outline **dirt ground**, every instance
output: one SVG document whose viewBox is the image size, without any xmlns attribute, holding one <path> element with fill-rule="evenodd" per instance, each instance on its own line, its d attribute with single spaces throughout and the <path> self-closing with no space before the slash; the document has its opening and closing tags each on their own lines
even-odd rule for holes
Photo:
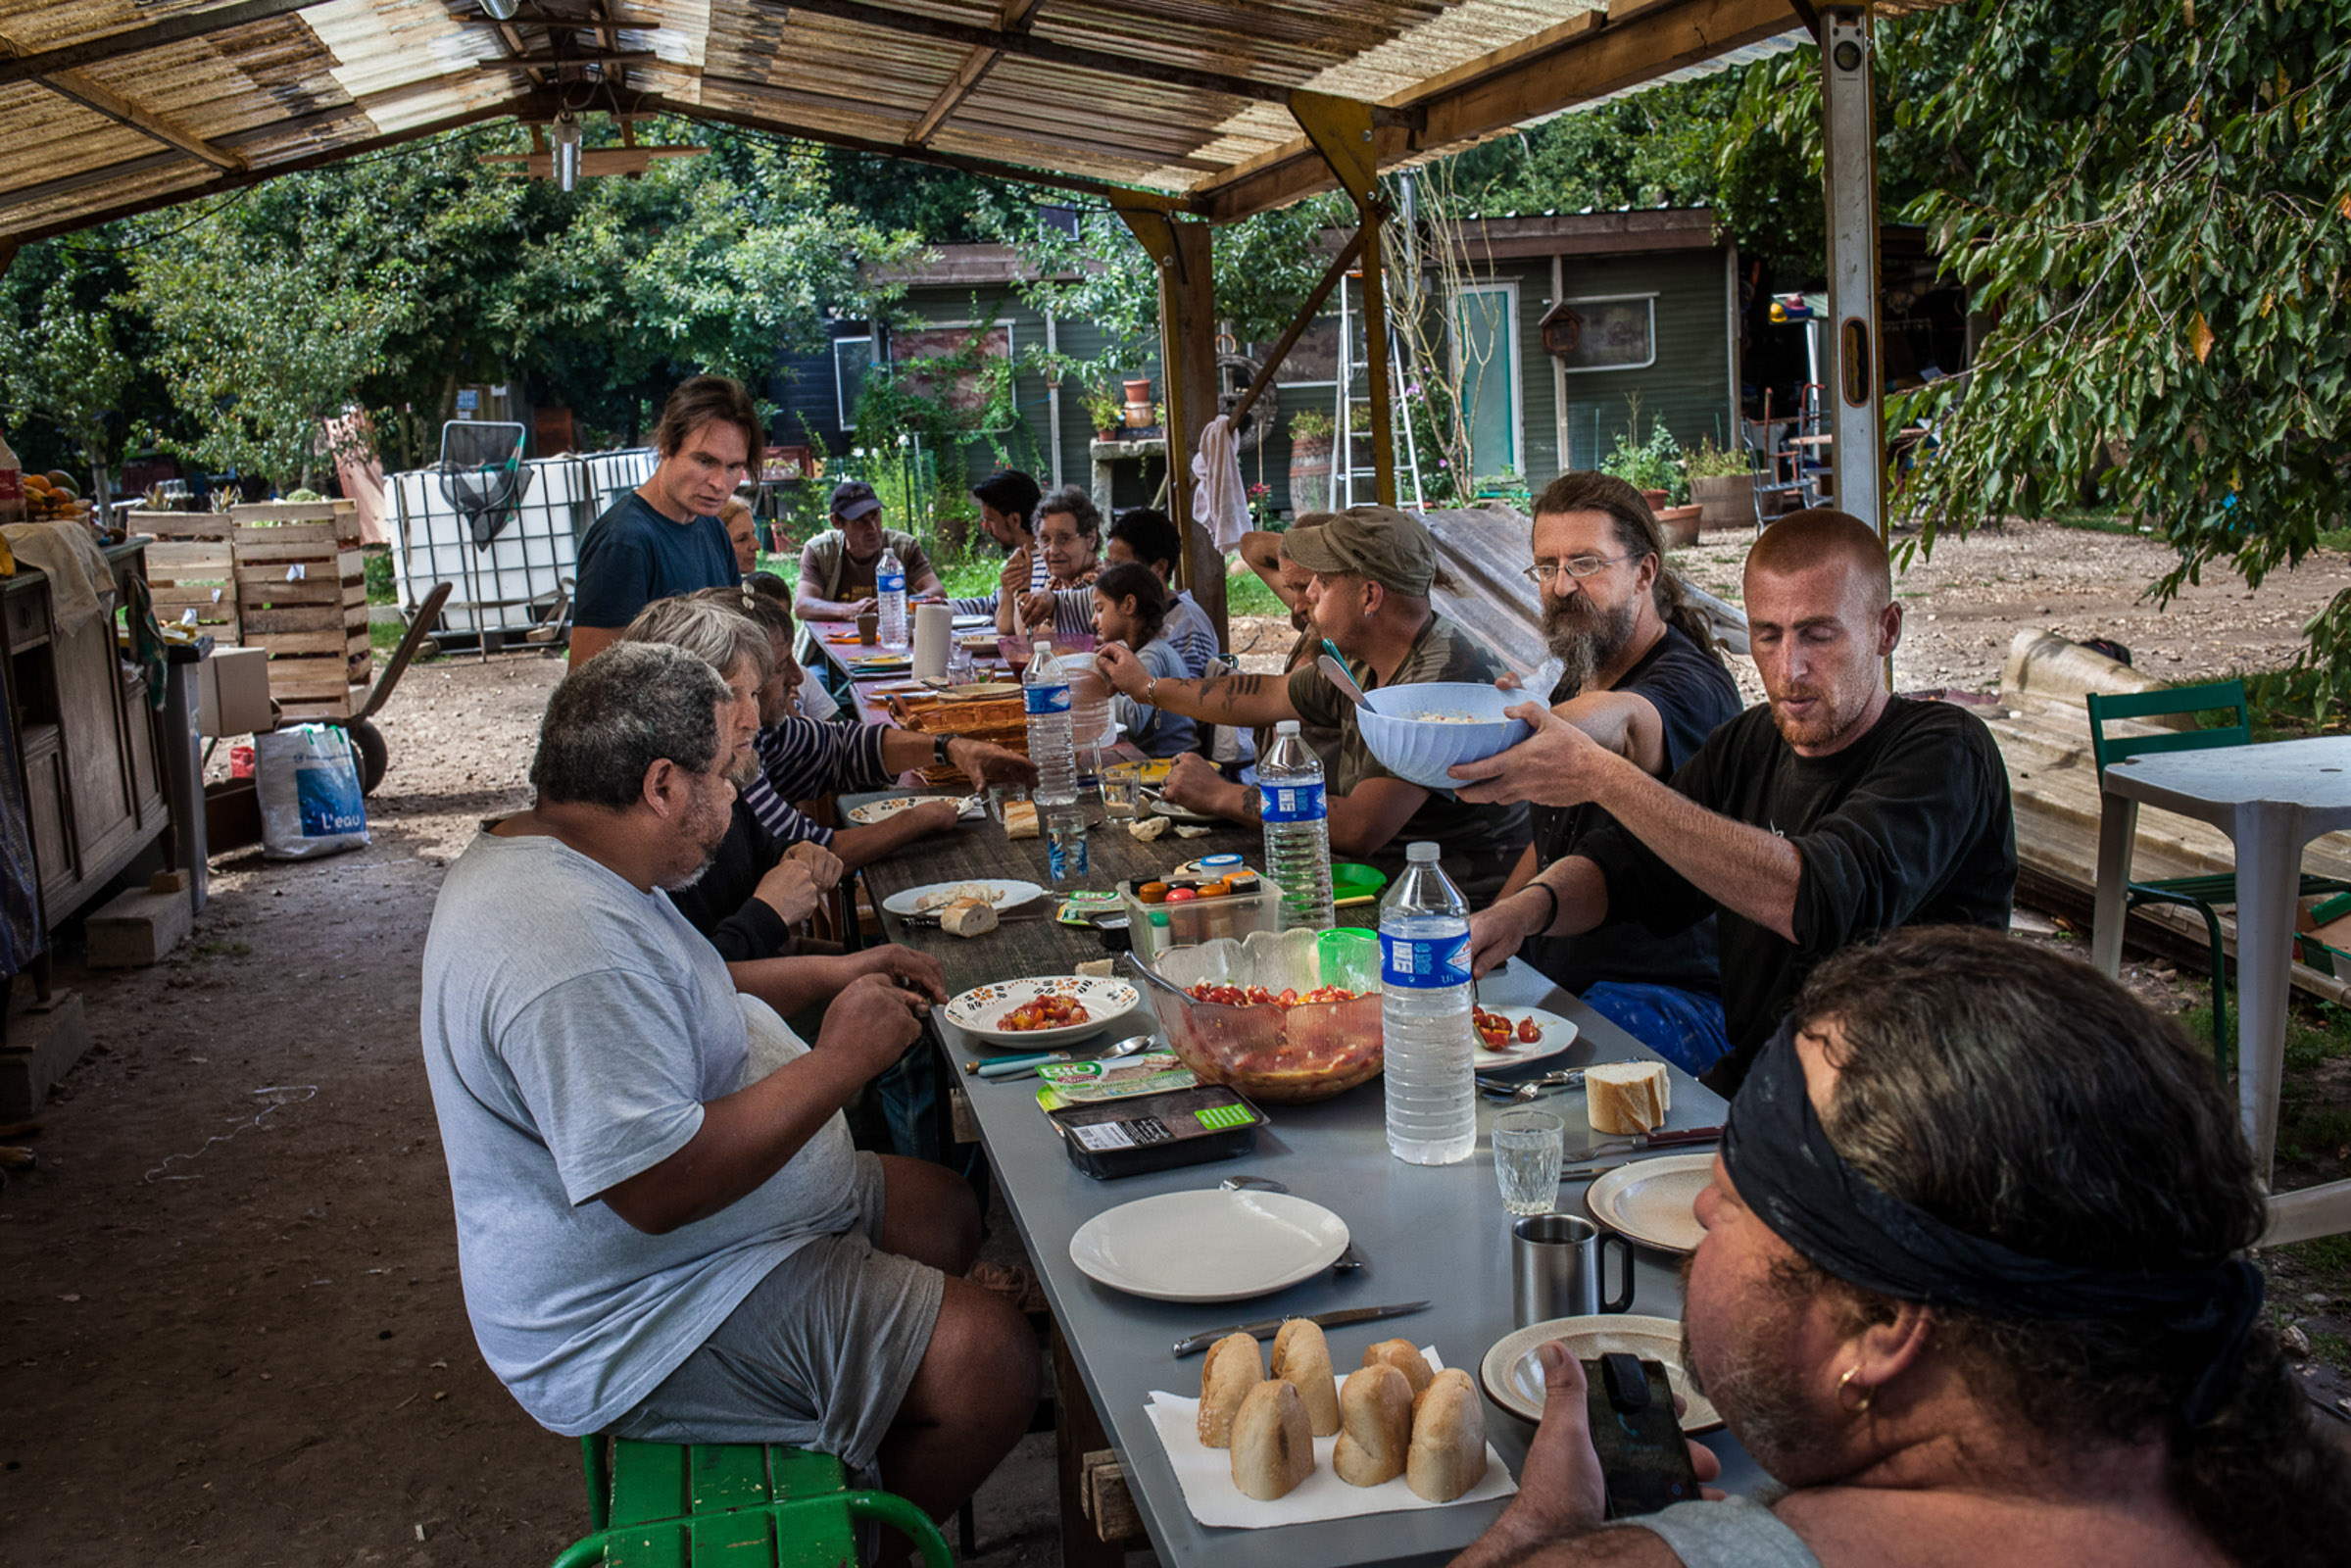
<svg viewBox="0 0 2351 1568">
<path fill-rule="evenodd" d="M 194 939 L 160 967 L 132 972 L 61 973 L 87 1005 L 92 1051 L 40 1115 L 39 1165 L 0 1193 L 0 1313 L 11 1327 L 0 1457 L 0 1559 L 25 1567 L 215 1559 L 243 1565 L 504 1565 L 545 1561 L 585 1527 L 575 1446 L 532 1424 L 482 1365 L 462 1306 L 444 1165 L 417 1055 L 417 961 L 442 869 L 484 817 L 520 805 L 530 739 L 558 662 L 526 656 L 442 660 L 413 668 L 382 721 L 393 759 L 364 852 L 311 864 L 220 861 Z M 2135 603 L 2161 553 L 2145 540 L 2022 528 L 1944 546 L 1902 580 L 1915 611 L 1900 668 L 1902 685 L 1990 686 L 2015 624 L 2114 635 L 2180 674 L 2280 661 L 2313 605 L 2351 579 L 2351 565 L 2335 558 L 2275 580 L 2256 598 L 2215 582 L 2168 613 Z M 1030 1439 L 981 1498 L 982 1561 L 1053 1561 L 1048 1439 Z M 1735 578 L 1738 540 L 1692 552 L 1694 568 Z"/>
</svg>

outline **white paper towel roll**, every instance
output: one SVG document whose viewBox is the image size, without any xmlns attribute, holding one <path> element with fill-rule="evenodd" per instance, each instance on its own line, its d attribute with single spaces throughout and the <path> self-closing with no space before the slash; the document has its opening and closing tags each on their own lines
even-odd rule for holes
<svg viewBox="0 0 2351 1568">
<path fill-rule="evenodd" d="M 915 607 L 915 620 L 911 671 L 916 679 L 943 678 L 947 673 L 953 626 L 953 609 L 946 604 L 923 604 Z"/>
</svg>

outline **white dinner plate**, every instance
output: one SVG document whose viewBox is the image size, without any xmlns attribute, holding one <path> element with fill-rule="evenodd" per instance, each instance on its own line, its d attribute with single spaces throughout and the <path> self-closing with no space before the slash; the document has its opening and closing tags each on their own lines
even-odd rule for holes
<svg viewBox="0 0 2351 1568">
<path fill-rule="evenodd" d="M 1224 818 L 1199 812 L 1167 801 L 1163 796 L 1146 791 L 1145 799 L 1149 813 L 1166 817 L 1179 825 L 1195 825 L 1222 823 Z"/>
<path fill-rule="evenodd" d="M 934 912 L 956 897 L 985 895 L 999 913 L 1041 897 L 1045 890 L 1034 882 L 1012 879 L 972 878 L 961 881 L 931 884 L 905 889 L 886 898 L 882 905 L 884 911 L 903 916 Z"/>
<path fill-rule="evenodd" d="M 1534 1324 L 1503 1338 L 1489 1349 L 1481 1365 L 1481 1380 L 1487 1394 L 1497 1405 L 1528 1422 L 1540 1422 L 1545 1390 L 1544 1376 L 1537 1350 L 1542 1344 L 1558 1339 L 1580 1359 L 1589 1361 L 1619 1350 L 1663 1363 L 1672 1391 L 1685 1401 L 1680 1422 L 1685 1433 L 1704 1432 L 1724 1424 L 1711 1402 L 1693 1390 L 1683 1362 L 1679 1320 L 1641 1315 L 1602 1314 L 1569 1317 Z"/>
<path fill-rule="evenodd" d="M 1610 1170 L 1593 1180 L 1584 1195 L 1587 1206 L 1594 1220 L 1640 1244 L 1682 1254 L 1693 1251 L 1705 1234 L 1694 1213 L 1695 1200 L 1712 1180 L 1713 1152 L 1637 1159 Z"/>
<path fill-rule="evenodd" d="M 885 820 L 921 804 L 932 797 L 907 796 L 869 802 L 848 808 L 845 814 L 854 825 L 871 825 Z"/>
<path fill-rule="evenodd" d="M 1574 1021 L 1540 1008 L 1499 1006 L 1486 1010 L 1490 1013 L 1509 1018 L 1514 1026 L 1512 1045 L 1504 1051 L 1488 1051 L 1481 1044 L 1475 1054 L 1476 1066 L 1480 1072 L 1517 1065 L 1553 1055 L 1565 1050 L 1578 1037 L 1579 1027 Z M 1520 1042 L 1514 1030 L 1520 1020 L 1532 1016 L 1541 1030 L 1539 1039 L 1532 1043 Z"/>
<path fill-rule="evenodd" d="M 1171 1192 L 1126 1203 L 1092 1217 L 1072 1237 L 1069 1255 L 1080 1270 L 1101 1284 L 1147 1298 L 1185 1302 L 1235 1300 L 1269 1294 L 1308 1279 L 1338 1260 L 1349 1241 L 1347 1223 L 1322 1205 L 1283 1193 L 1215 1189 Z"/>
<path fill-rule="evenodd" d="M 945 1007 L 948 1020 L 973 1038 L 1000 1045 L 1047 1048 L 1093 1036 L 1133 1010 L 1140 1003 L 1140 992 L 1126 981 L 1106 978 L 1065 975 L 1025 978 L 980 985 L 953 999 Z M 1087 1009 L 1087 1021 L 1054 1028 L 1020 1030 L 1002 1027 L 1001 1020 L 1010 1011 L 1044 995 L 1065 996 Z"/>
</svg>

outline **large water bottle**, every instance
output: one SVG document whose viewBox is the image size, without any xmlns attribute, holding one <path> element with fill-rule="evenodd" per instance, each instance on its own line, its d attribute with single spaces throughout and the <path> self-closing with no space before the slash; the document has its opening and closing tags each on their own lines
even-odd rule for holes
<svg viewBox="0 0 2351 1568">
<path fill-rule="evenodd" d="M 909 644 L 906 582 L 905 569 L 894 550 L 886 547 L 877 567 L 876 584 L 878 603 L 878 640 L 882 646 L 902 649 Z"/>
<path fill-rule="evenodd" d="M 1475 1147 L 1476 1129 L 1469 925 L 1467 902 L 1439 866 L 1439 845 L 1419 841 L 1408 846 L 1406 872 L 1382 901 L 1380 922 L 1383 993 L 1384 1072 L 1388 1144 L 1395 1157 L 1415 1164 L 1450 1164 L 1466 1158 Z"/>
<path fill-rule="evenodd" d="M 1030 758 L 1039 775 L 1032 796 L 1047 843 L 1052 879 L 1057 884 L 1081 880 L 1086 872 L 1085 816 L 1078 790 L 1072 733 L 1072 703 L 1070 681 L 1047 639 L 1033 643 L 1033 657 L 1023 675 L 1023 691 Z"/>
<path fill-rule="evenodd" d="M 1320 930 L 1334 926 L 1333 887 L 1323 770 L 1319 757 L 1303 740 L 1298 720 L 1282 720 L 1276 725 L 1277 737 L 1257 768 L 1266 873 L 1283 892 L 1283 925 Z"/>
</svg>

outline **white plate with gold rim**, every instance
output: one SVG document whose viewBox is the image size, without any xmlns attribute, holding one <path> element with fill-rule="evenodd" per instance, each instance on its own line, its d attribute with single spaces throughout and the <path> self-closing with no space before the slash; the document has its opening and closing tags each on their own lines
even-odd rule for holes
<svg viewBox="0 0 2351 1568">
<path fill-rule="evenodd" d="M 1713 1152 L 1648 1157 L 1631 1161 L 1601 1174 L 1586 1190 L 1585 1202 L 1593 1219 L 1637 1243 L 1670 1252 L 1693 1252 L 1705 1234 L 1693 1211 L 1698 1197 L 1712 1181 Z"/>
<path fill-rule="evenodd" d="M 1601 1314 L 1555 1319 L 1531 1325 L 1497 1341 L 1481 1362 L 1481 1381 L 1489 1397 L 1511 1414 L 1530 1422 L 1540 1422 L 1545 1392 L 1543 1371 L 1537 1351 L 1541 1345 L 1558 1339 L 1580 1360 L 1591 1361 L 1610 1352 L 1625 1352 L 1663 1363 L 1672 1391 L 1685 1401 L 1680 1422 L 1685 1433 L 1705 1432 L 1724 1423 L 1709 1399 L 1694 1391 L 1683 1360 L 1681 1324 L 1675 1319 L 1628 1314 Z"/>
</svg>

